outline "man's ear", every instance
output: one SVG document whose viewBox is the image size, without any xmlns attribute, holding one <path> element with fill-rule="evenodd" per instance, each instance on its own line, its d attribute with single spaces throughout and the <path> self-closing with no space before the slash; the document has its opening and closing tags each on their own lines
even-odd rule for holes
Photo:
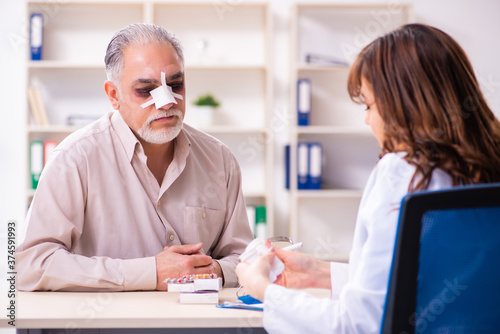
<svg viewBox="0 0 500 334">
<path fill-rule="evenodd" d="M 114 110 L 119 110 L 120 106 L 119 99 L 120 98 L 118 89 L 115 85 L 115 84 L 110 81 L 106 81 L 104 85 L 104 88 Z"/>
</svg>

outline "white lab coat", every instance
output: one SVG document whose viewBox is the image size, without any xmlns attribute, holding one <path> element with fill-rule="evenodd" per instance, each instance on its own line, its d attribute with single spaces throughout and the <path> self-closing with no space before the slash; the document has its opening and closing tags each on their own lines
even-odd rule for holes
<svg viewBox="0 0 500 334">
<path fill-rule="evenodd" d="M 402 159 L 404 153 L 391 153 L 385 155 L 377 164 L 370 176 L 365 188 L 359 208 L 349 264 L 331 263 L 332 299 L 314 297 L 302 291 L 288 289 L 274 284 L 269 286 L 265 292 L 263 324 L 268 333 L 322 333 L 379 333 L 385 300 L 399 214 L 400 201 L 407 194 L 409 184 L 414 172 L 415 168 Z M 441 170 L 436 170 L 433 174 L 429 190 L 451 187 L 451 178 Z M 341 283 L 343 277 L 347 277 L 347 282 Z"/>
</svg>

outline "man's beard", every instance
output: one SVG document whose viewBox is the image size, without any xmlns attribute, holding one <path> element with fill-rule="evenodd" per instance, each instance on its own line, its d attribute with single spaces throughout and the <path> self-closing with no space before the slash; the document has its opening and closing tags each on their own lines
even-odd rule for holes
<svg viewBox="0 0 500 334">
<path fill-rule="evenodd" d="M 138 131 L 139 136 L 145 141 L 149 143 L 156 144 L 163 144 L 167 143 L 171 141 L 177 137 L 181 130 L 183 125 L 183 121 L 182 112 L 179 110 L 171 109 L 167 111 L 158 110 L 158 112 L 148 117 L 148 118 L 142 127 Z M 171 127 L 166 127 L 158 130 L 154 130 L 151 128 L 151 124 L 154 120 L 165 117 L 169 117 L 170 116 L 178 117 L 175 126 Z"/>
</svg>

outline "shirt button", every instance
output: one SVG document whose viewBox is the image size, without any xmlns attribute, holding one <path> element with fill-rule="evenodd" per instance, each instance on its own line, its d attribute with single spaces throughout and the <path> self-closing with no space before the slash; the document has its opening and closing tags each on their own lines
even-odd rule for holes
<svg viewBox="0 0 500 334">
<path fill-rule="evenodd" d="M 206 216 L 206 214 L 204 211 L 202 214 L 202 215 L 203 220 Z"/>
<path fill-rule="evenodd" d="M 172 241 L 176 238 L 175 237 L 172 233 L 169 237 L 170 241 Z"/>
</svg>

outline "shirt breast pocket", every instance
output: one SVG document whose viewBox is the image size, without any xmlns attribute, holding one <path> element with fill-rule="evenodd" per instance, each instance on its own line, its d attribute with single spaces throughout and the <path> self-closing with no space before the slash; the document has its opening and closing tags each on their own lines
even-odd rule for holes
<svg viewBox="0 0 500 334">
<path fill-rule="evenodd" d="M 195 244 L 199 242 L 203 242 L 203 252 L 208 255 L 210 255 L 211 251 L 217 244 L 224 227 L 225 210 L 217 210 L 200 207 L 186 206 L 184 209 L 184 229 L 183 244 Z"/>
</svg>

